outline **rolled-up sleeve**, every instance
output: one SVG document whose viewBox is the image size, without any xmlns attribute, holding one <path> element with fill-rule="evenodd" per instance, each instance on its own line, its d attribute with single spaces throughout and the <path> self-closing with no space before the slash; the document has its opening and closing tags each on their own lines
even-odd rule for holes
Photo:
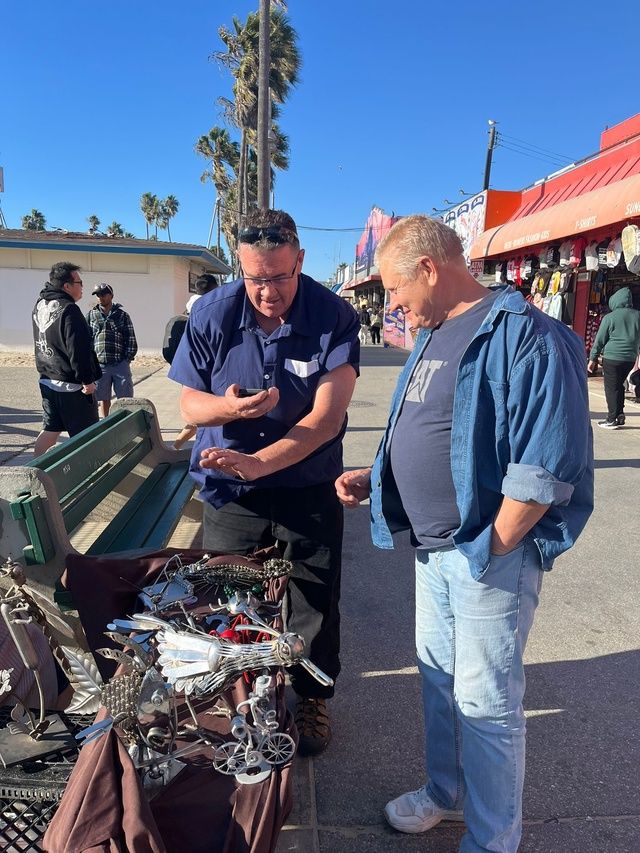
<svg viewBox="0 0 640 853">
<path fill-rule="evenodd" d="M 510 457 L 501 491 L 506 496 L 522 502 L 533 501 L 543 504 L 566 505 L 570 501 L 575 487 L 589 466 L 591 449 L 588 396 L 584 358 L 578 351 L 579 344 L 563 337 L 558 342 L 557 348 L 530 356 L 514 371 L 509 384 L 507 403 Z"/>
<path fill-rule="evenodd" d="M 542 467 L 525 464 L 509 463 L 502 485 L 502 492 L 505 496 L 521 502 L 534 501 L 541 504 L 567 505 L 574 491 L 574 484 L 561 481 L 548 471 Z"/>
<path fill-rule="evenodd" d="M 351 364 L 358 376 L 359 374 L 360 346 L 358 335 L 361 328 L 356 314 L 349 305 L 341 306 L 340 315 L 337 326 L 332 336 L 325 363 L 325 368 L 327 372 L 332 370 L 344 364 Z"/>
</svg>

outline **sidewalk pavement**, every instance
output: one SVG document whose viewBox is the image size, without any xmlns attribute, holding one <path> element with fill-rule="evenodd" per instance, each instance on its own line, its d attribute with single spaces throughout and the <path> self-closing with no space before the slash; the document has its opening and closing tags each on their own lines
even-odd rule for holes
<svg viewBox="0 0 640 853">
<path fill-rule="evenodd" d="M 525 825 L 521 853 L 612 853 L 640 850 L 640 806 L 637 781 L 640 752 L 637 718 L 640 705 L 640 597 L 638 593 L 638 479 L 640 440 L 640 408 L 628 403 L 626 428 L 611 432 L 594 428 L 596 455 L 596 510 L 577 546 L 560 560 L 544 581 L 541 602 L 526 654 L 528 747 L 524 809 Z M 325 753 L 314 759 L 295 759 L 295 806 L 281 837 L 278 852 L 316 853 L 455 853 L 462 832 L 457 825 L 441 824 L 422 836 L 405 836 L 388 828 L 381 813 L 387 800 L 424 783 L 420 687 L 413 646 L 413 556 L 405 537 L 393 551 L 379 551 L 370 544 L 367 506 L 346 512 L 342 602 L 343 670 L 330 708 L 335 736 Z M 405 353 L 369 346 L 363 349 L 363 367 L 349 411 L 350 424 L 345 441 L 345 466 L 360 467 L 370 464 L 386 423 L 389 400 Z M 136 386 L 136 395 L 153 400 L 166 441 L 172 441 L 180 430 L 178 387 L 167 379 L 164 367 Z M 593 424 L 606 414 L 601 382 L 590 379 Z M 193 520 L 185 535 L 197 542 L 198 526 Z"/>
</svg>

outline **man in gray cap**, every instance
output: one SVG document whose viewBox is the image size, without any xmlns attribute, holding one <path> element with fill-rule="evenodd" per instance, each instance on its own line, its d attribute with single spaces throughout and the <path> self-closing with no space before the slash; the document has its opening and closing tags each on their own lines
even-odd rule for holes
<svg viewBox="0 0 640 853">
<path fill-rule="evenodd" d="M 86 314 L 86 319 L 92 331 L 95 351 L 102 370 L 102 376 L 97 385 L 96 393 L 101 418 L 109 414 L 112 392 L 117 398 L 133 396 L 133 384 L 130 365 L 137 352 L 137 342 L 132 322 L 129 315 L 120 304 L 113 301 L 114 292 L 112 286 L 104 282 L 94 287 L 92 294 L 97 297 L 98 303 Z"/>
</svg>

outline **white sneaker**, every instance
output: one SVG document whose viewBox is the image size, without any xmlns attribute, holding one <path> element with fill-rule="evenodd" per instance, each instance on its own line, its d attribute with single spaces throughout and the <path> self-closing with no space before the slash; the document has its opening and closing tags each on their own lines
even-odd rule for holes
<svg viewBox="0 0 640 853">
<path fill-rule="evenodd" d="M 423 833 L 444 820 L 457 821 L 464 821 L 462 810 L 447 810 L 443 809 L 433 802 L 426 792 L 426 786 L 418 790 L 406 793 L 388 803 L 385 807 L 384 812 L 386 819 L 390 825 L 401 832 L 410 833 Z"/>
</svg>

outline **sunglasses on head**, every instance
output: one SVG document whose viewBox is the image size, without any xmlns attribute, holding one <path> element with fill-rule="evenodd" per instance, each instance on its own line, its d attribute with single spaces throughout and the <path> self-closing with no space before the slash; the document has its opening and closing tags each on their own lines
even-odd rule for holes
<svg viewBox="0 0 640 853">
<path fill-rule="evenodd" d="M 239 243 L 254 244 L 263 239 L 275 244 L 280 245 L 293 242 L 296 236 L 295 232 L 280 226 L 269 226 L 267 227 L 248 227 L 240 231 L 239 238 Z"/>
</svg>

